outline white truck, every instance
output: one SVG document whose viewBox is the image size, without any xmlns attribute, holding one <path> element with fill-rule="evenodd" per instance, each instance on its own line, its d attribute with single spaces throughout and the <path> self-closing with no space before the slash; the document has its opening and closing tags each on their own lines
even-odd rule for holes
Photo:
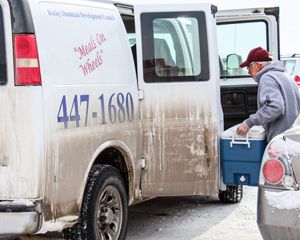
<svg viewBox="0 0 300 240">
<path fill-rule="evenodd" d="M 218 12 L 214 5 L 191 0 L 183 1 L 127 1 L 117 2 L 105 0 L 0 0 L 0 113 L 1 117 L 0 132 L 0 235 L 4 236 L 65 230 L 65 237 L 71 239 L 125 239 L 126 235 L 128 206 L 158 196 L 210 195 L 219 193 L 222 201 L 237 202 L 241 200 L 243 189 L 239 186 L 224 186 L 220 172 L 219 140 L 222 130 L 240 122 L 256 109 L 256 84 L 245 71 L 237 66 L 246 57 L 249 50 L 258 46 L 268 49 L 278 59 L 278 8 L 260 8 Z"/>
</svg>

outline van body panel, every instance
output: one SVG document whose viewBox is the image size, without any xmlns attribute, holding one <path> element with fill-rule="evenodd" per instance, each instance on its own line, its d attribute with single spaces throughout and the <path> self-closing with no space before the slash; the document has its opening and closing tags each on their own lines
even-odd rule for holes
<svg viewBox="0 0 300 240">
<path fill-rule="evenodd" d="M 101 145 L 112 140 L 119 140 L 130 150 L 130 154 L 134 159 L 138 159 L 140 127 L 138 111 L 137 82 L 129 45 L 121 19 L 114 6 L 104 3 L 87 2 L 83 5 L 72 1 L 38 1 L 30 2 L 39 52 L 40 64 L 43 86 L 44 110 L 44 116 L 46 149 L 45 150 L 46 161 L 45 192 L 44 200 L 45 208 L 45 219 L 57 218 L 67 215 L 78 215 L 88 173 L 96 157 L 95 154 Z M 77 167 L 70 172 L 70 166 Z M 107 147 L 120 147 L 112 145 Z"/>
<path fill-rule="evenodd" d="M 43 153 L 44 147 L 43 134 L 43 124 L 42 91 L 40 87 L 22 87 L 16 88 L 14 82 L 14 65 L 10 7 L 8 1 L 1 1 L 2 21 L 4 30 L 5 40 L 6 63 L 7 83 L 0 86 L 0 100 L 1 102 L 0 113 L 2 117 L 0 128 L 1 139 L 0 144 L 1 151 L 0 162 L 0 199 L 41 199 L 41 189 L 43 183 L 40 172 L 43 167 Z"/>
<path fill-rule="evenodd" d="M 43 182 L 42 175 L 44 164 L 44 158 L 43 153 L 44 147 L 43 130 L 43 109 L 41 100 L 42 96 L 41 87 L 18 88 L 7 86 L 0 88 L 0 101 L 6 104 L 0 109 L 2 116 L 6 116 L 6 121 L 0 127 L 0 131 L 2 136 L 1 147 L 0 186 L 1 190 L 0 197 L 3 199 L 13 199 L 17 198 L 22 199 L 24 198 L 37 199 L 41 198 Z M 9 129 L 15 129 L 11 132 Z"/>
</svg>

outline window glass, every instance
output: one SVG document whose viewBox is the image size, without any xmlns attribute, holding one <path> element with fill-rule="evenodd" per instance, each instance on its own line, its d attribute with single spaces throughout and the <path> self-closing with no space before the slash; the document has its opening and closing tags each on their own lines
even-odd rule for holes
<svg viewBox="0 0 300 240">
<path fill-rule="evenodd" d="M 247 21 L 249 22 L 226 23 L 219 24 L 217 27 L 218 43 L 220 62 L 220 73 L 221 77 L 229 77 L 248 76 L 248 72 L 247 68 L 240 68 L 239 65 L 241 62 L 245 61 L 247 57 L 250 50 L 259 46 L 263 48 L 268 49 L 267 42 L 267 35 L 268 31 L 266 22 L 262 21 Z"/>
<path fill-rule="evenodd" d="M 136 43 L 136 34 L 134 33 L 129 33 L 127 34 L 128 36 L 129 43 L 131 47 L 135 45 Z"/>
<path fill-rule="evenodd" d="M 161 77 L 170 75 L 189 76 L 194 76 L 200 74 L 200 62 L 196 60 L 194 56 L 199 56 L 200 54 L 199 44 L 193 43 L 199 41 L 198 23 L 196 18 L 179 18 L 175 19 L 169 18 L 165 18 L 163 19 L 156 19 L 153 21 L 154 35 L 154 46 L 155 68 L 156 74 Z M 184 34 L 181 42 L 180 33 L 176 33 L 175 26 L 179 25 L 185 26 L 185 31 L 179 31 Z M 182 55 L 189 60 L 183 61 L 178 57 Z M 180 69 L 177 67 L 181 65 Z M 192 51 L 195 50 L 196 52 Z M 171 70 L 169 69 L 174 68 Z"/>
<path fill-rule="evenodd" d="M 0 9 L 0 84 L 2 85 L 7 83 L 6 65 L 6 61 L 5 44 L 4 25 L 3 20 L 3 14 L 1 6 Z"/>
<path fill-rule="evenodd" d="M 199 12 L 197 13 L 148 13 L 142 14 L 142 30 L 143 54 L 144 78 L 145 82 L 162 82 L 185 81 L 193 81 L 208 80 L 208 60 L 205 15 Z"/>
<path fill-rule="evenodd" d="M 135 45 L 136 43 L 136 37 L 135 30 L 134 17 L 132 16 L 122 14 L 121 16 L 125 27 L 127 32 L 129 42 L 131 47 Z"/>
<path fill-rule="evenodd" d="M 292 76 L 295 68 L 296 62 L 295 60 L 284 60 L 282 61 L 286 69 L 286 73 L 291 76 Z"/>
</svg>

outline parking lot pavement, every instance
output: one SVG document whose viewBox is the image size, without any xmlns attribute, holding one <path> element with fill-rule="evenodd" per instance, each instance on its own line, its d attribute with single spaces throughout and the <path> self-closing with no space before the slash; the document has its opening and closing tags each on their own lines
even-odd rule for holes
<svg viewBox="0 0 300 240">
<path fill-rule="evenodd" d="M 126 240 L 241 240 L 262 240 L 256 222 L 256 207 L 257 187 L 244 187 L 244 197 L 241 203 L 237 204 L 221 204 L 216 196 L 210 197 L 184 197 L 158 198 L 130 207 L 129 211 L 128 232 Z M 50 237 L 42 236 L 34 236 L 36 237 L 23 236 L 20 240 L 62 240 L 54 236 Z"/>
<path fill-rule="evenodd" d="M 217 197 L 191 197 L 161 198 L 152 200 L 130 208 L 129 215 L 129 224 L 127 240 L 219 240 L 262 240 L 256 222 L 256 211 L 257 191 L 257 187 L 246 187 L 244 190 L 244 197 L 241 203 L 237 204 L 224 204 L 220 203 Z"/>
</svg>

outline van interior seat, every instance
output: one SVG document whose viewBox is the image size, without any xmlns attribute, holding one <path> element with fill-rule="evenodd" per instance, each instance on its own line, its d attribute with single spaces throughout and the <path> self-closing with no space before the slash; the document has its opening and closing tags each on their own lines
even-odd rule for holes
<svg viewBox="0 0 300 240">
<path fill-rule="evenodd" d="M 176 67 L 176 65 L 172 57 L 171 52 L 166 40 L 158 38 L 154 38 L 154 42 L 155 62 L 155 68 L 158 75 L 163 76 L 173 76 L 177 73 L 173 73 L 172 69 Z"/>
<path fill-rule="evenodd" d="M 243 69 L 242 69 L 238 66 L 240 65 L 242 61 L 242 57 L 239 55 L 235 53 L 232 53 L 227 55 L 226 60 L 227 70 L 231 76 L 238 76 L 243 74 Z"/>
<path fill-rule="evenodd" d="M 173 59 L 171 54 L 170 49 L 165 39 L 155 38 L 154 39 L 154 43 L 155 59 L 164 59 L 165 64 L 168 66 L 175 66 L 175 63 Z"/>
</svg>

